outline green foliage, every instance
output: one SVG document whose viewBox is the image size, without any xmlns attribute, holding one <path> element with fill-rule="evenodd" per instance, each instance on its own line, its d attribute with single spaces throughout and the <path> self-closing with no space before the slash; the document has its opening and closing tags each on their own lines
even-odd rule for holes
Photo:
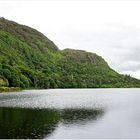
<svg viewBox="0 0 140 140">
<path fill-rule="evenodd" d="M 17 92 L 22 90 L 18 87 L 0 87 L 0 93 L 5 92 Z"/>
<path fill-rule="evenodd" d="M 4 77 L 0 76 L 0 87 L 5 87 L 9 86 L 8 80 Z"/>
<path fill-rule="evenodd" d="M 27 88 L 90 88 L 123 87 L 140 87 L 140 81 L 127 75 L 121 75 L 116 72 L 110 68 L 103 58 L 94 53 L 87 52 L 79 50 L 66 49 L 61 52 L 55 45 L 55 44 L 42 34 L 36 30 L 26 26 L 20 25 L 14 22 L 6 20 L 7 19 L 0 18 L 0 86 L 5 86 Z"/>
</svg>

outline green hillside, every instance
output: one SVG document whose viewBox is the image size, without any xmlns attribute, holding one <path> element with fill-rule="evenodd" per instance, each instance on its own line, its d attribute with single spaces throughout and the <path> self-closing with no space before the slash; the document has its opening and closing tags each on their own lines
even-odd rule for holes
<svg viewBox="0 0 140 140">
<path fill-rule="evenodd" d="M 97 87 L 95 88 L 102 87 L 140 87 L 140 81 L 136 79 L 129 76 L 120 75 L 109 67 L 105 60 L 96 54 L 80 50 L 67 49 L 60 51 L 56 45 L 50 40 L 41 33 L 36 30 L 26 26 L 18 24 L 12 21 L 7 20 L 3 18 L 0 18 L 0 86 L 18 87 L 25 88 L 92 88 Z"/>
</svg>

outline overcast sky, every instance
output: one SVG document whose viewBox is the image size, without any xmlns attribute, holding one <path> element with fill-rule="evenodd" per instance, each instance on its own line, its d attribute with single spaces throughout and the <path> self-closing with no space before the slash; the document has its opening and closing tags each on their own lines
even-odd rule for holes
<svg viewBox="0 0 140 140">
<path fill-rule="evenodd" d="M 119 1 L 104 1 L 106 0 L 100 1 L 62 1 L 27 1 L 6 1 L 2 0 L 4 1 L 0 1 L 0 17 L 4 17 L 10 20 L 13 20 L 19 23 L 27 25 L 35 28 L 43 33 L 57 45 L 60 49 L 69 48 L 80 49 L 93 52 L 101 56 L 108 62 L 111 67 L 120 73 L 126 73 L 132 76 L 140 79 L 140 1 L 125 1 L 127 0 Z"/>
</svg>

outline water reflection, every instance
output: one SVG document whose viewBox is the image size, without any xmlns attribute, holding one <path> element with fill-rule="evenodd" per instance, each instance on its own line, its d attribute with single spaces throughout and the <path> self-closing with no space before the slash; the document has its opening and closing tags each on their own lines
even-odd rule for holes
<svg viewBox="0 0 140 140">
<path fill-rule="evenodd" d="M 97 120 L 98 119 L 103 115 L 104 111 L 103 109 L 93 109 L 95 110 L 91 109 L 65 109 L 64 111 L 63 109 L 62 118 L 63 123 L 70 124 L 75 124 L 73 123 L 81 124 L 87 121 L 93 120 Z"/>
<path fill-rule="evenodd" d="M 36 138 L 40 138 L 40 139 L 50 135 L 58 126 L 59 122 L 63 122 L 65 124 L 82 123 L 82 122 L 86 123 L 86 121 L 92 120 L 96 120 L 101 117 L 104 113 L 104 110 L 102 109 L 93 109 L 95 110 L 87 109 L 67 109 L 63 110 L 43 109 L 31 109 L 11 108 L 7 108 L 3 107 L 1 108 L 0 109 L 0 138 L 2 139 L 6 139 L 11 138 L 9 139 L 17 138 L 21 139 L 22 138 L 30 138 L 34 139 Z"/>
<path fill-rule="evenodd" d="M 29 109 L 11 108 L 0 108 L 0 138 L 7 138 L 5 139 L 11 138 L 9 139 L 16 138 L 42 138 L 47 135 L 48 135 L 54 130 L 57 125 L 58 121 L 60 120 L 60 116 L 58 111 L 52 110 L 35 110 Z"/>
</svg>

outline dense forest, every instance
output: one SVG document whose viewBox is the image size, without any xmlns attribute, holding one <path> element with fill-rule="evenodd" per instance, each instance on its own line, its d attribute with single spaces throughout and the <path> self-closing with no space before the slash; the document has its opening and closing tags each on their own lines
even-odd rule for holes
<svg viewBox="0 0 140 140">
<path fill-rule="evenodd" d="M 15 22 L 7 20 L 3 18 L 0 18 L 0 87 L 10 87 L 33 88 L 87 88 L 126 87 L 140 87 L 140 80 L 133 78 L 128 75 L 121 75 L 110 68 L 103 58 L 94 53 L 92 53 L 80 50 L 66 49 L 61 51 L 54 43 L 41 33 L 36 30 L 31 28 L 24 25 L 21 25 Z"/>
</svg>

